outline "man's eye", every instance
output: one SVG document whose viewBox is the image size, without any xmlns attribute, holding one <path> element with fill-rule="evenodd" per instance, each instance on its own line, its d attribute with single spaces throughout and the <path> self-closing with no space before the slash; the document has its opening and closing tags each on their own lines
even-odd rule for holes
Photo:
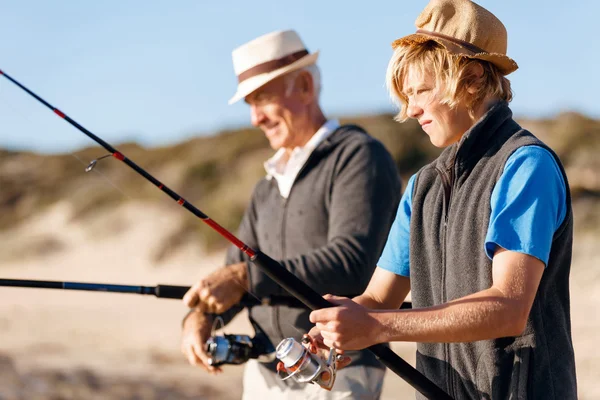
<svg viewBox="0 0 600 400">
<path fill-rule="evenodd" d="M 270 101 L 272 98 L 272 96 L 264 94 L 260 94 L 262 95 L 258 95 L 255 100 L 258 102 L 263 103 Z"/>
</svg>

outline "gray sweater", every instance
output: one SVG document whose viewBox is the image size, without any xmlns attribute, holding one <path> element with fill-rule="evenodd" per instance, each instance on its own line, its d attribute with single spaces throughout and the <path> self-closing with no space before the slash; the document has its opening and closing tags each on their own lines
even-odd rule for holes
<svg viewBox="0 0 600 400">
<path fill-rule="evenodd" d="M 238 232 L 238 237 L 252 248 L 259 250 L 273 258 L 319 293 L 351 296 L 360 294 L 366 289 L 384 245 L 401 197 L 401 181 L 392 157 L 381 143 L 356 126 L 342 126 L 335 131 L 315 149 L 298 175 L 287 199 L 280 196 L 276 180 L 263 178 L 256 185 Z M 257 306 L 250 310 L 251 316 L 265 332 L 275 347 L 285 337 L 293 337 L 298 340 L 313 327 L 308 318 L 310 309 L 282 306 Z M 288 294 L 253 264 L 248 262 L 250 293 L 259 298 Z M 350 352 L 354 365 L 366 364 L 384 367 L 369 351 Z M 226 263 L 230 264 L 248 260 L 247 256 L 234 246 L 228 250 Z M 229 317 L 240 308 L 236 307 L 229 313 Z M 274 372 L 274 365 L 269 366 Z"/>
<path fill-rule="evenodd" d="M 446 149 L 437 160 L 425 167 L 417 174 L 413 195 L 410 238 L 411 284 L 413 308 L 427 307 L 444 303 L 489 288 L 492 284 L 492 265 L 483 248 L 490 216 L 490 200 L 493 189 L 503 171 L 507 159 L 520 147 L 531 145 L 542 146 L 553 154 L 562 171 L 567 188 L 567 212 L 564 221 L 554 236 L 549 260 L 543 275 L 523 334 L 517 337 L 509 337 L 465 343 L 418 343 L 417 368 L 455 399 L 575 399 L 577 390 L 570 320 L 569 285 L 573 223 L 567 177 L 556 154 L 532 134 L 522 129 L 512 118 L 512 113 L 506 103 L 500 102 L 494 107 L 456 144 Z"/>
</svg>

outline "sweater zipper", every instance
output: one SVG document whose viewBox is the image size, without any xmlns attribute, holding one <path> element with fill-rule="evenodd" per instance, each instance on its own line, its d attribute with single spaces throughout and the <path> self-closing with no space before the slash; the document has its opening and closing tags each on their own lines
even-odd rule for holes
<svg viewBox="0 0 600 400">
<path fill-rule="evenodd" d="M 453 160 L 450 167 L 445 171 L 440 169 L 436 166 L 436 170 L 441 177 L 444 190 L 444 209 L 442 235 L 442 266 L 441 299 L 441 303 L 445 303 L 447 300 L 446 285 L 446 274 L 447 266 L 446 261 L 447 243 L 447 226 L 453 191 L 454 181 L 454 160 Z M 446 360 L 446 376 L 448 389 L 448 393 L 454 395 L 454 385 L 452 372 L 450 366 L 451 352 L 449 343 L 444 343 L 444 349 Z"/>
</svg>

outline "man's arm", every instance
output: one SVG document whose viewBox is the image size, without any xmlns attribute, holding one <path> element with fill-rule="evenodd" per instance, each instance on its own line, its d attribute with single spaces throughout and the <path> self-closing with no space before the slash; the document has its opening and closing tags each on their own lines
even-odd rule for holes
<svg viewBox="0 0 600 400">
<path fill-rule="evenodd" d="M 381 268 L 377 267 L 373 275 L 365 292 L 359 296 L 353 298 L 353 301 L 367 308 L 376 309 L 399 309 L 408 294 L 410 290 L 410 279 Z"/>
<path fill-rule="evenodd" d="M 490 288 L 441 305 L 419 309 L 407 310 L 371 310 L 348 299 L 330 299 L 342 306 L 312 311 L 310 318 L 321 333 L 325 345 L 344 350 L 362 349 L 376 343 L 395 341 L 434 342 L 466 342 L 520 335 L 524 329 L 544 268 L 543 262 L 530 255 L 498 249 L 493 260 L 493 284 Z M 365 333 L 357 336 L 356 331 Z"/>
<path fill-rule="evenodd" d="M 499 249 L 495 254 L 493 261 L 493 284 L 490 288 L 438 306 L 415 310 L 408 310 L 395 313 L 384 311 L 374 316 L 380 326 L 381 336 L 378 340 L 383 341 L 452 342 L 466 342 L 520 335 L 524 330 L 544 269 L 544 262 L 526 254 Z"/>
<path fill-rule="evenodd" d="M 329 293 L 350 294 L 363 292 L 374 270 L 378 256 L 383 246 L 400 200 L 401 188 L 400 179 L 392 157 L 381 143 L 373 140 L 361 141 L 344 149 L 338 161 L 338 166 L 333 181 L 330 206 L 328 242 L 325 246 L 293 258 L 279 260 L 283 267 L 308 284 L 315 290 L 322 294 Z M 279 293 L 278 285 L 256 268 L 250 268 L 250 289 L 253 294 L 261 297 Z"/>
</svg>

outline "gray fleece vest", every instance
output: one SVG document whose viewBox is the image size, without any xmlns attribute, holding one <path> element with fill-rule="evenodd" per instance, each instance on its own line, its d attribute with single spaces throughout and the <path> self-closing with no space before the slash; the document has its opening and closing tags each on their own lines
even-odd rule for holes
<svg viewBox="0 0 600 400">
<path fill-rule="evenodd" d="M 507 160 L 514 151 L 523 146 L 536 145 L 548 149 L 555 157 L 567 185 L 567 210 L 565 219 L 553 238 L 549 261 L 542 278 L 523 335 L 516 337 L 510 337 L 466 343 L 424 343 L 417 346 L 417 368 L 455 399 L 576 399 L 576 378 L 570 319 L 569 280 L 571 258 L 573 221 L 567 177 L 556 154 L 532 134 L 522 129 L 512 118 L 512 113 L 507 104 L 500 101 L 485 116 L 463 136 L 460 142 L 444 150 L 440 157 L 419 171 L 415 183 L 412 205 L 410 247 L 412 301 L 415 308 L 437 305 L 489 288 L 492 284 L 492 263 L 485 254 L 484 243 L 490 216 L 490 201 L 493 188 L 501 175 Z"/>
</svg>

